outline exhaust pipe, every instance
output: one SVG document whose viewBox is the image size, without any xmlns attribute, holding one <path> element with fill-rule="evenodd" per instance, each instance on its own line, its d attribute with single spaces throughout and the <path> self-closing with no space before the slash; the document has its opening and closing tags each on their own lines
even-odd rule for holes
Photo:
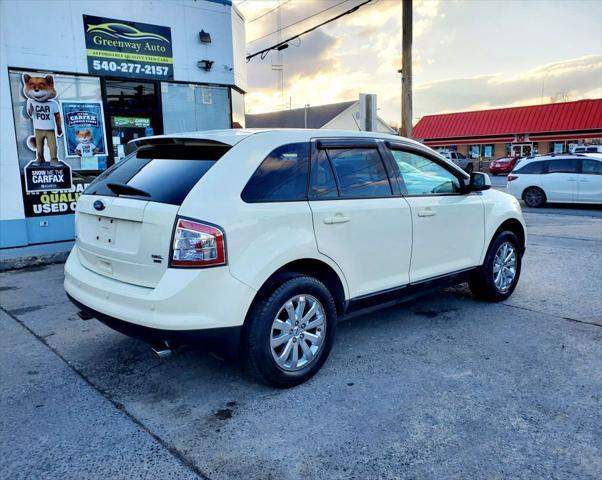
<svg viewBox="0 0 602 480">
<path fill-rule="evenodd" d="M 169 357 L 173 352 L 172 348 L 171 347 L 167 341 L 163 341 L 150 347 L 152 351 L 158 358 L 163 359 Z"/>
</svg>

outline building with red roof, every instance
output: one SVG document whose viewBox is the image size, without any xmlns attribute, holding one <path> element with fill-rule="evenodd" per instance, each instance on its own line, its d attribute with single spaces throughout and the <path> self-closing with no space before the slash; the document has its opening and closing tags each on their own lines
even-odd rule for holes
<svg viewBox="0 0 602 480">
<path fill-rule="evenodd" d="M 455 150 L 472 158 L 486 160 L 512 155 L 526 156 L 532 153 L 567 152 L 573 144 L 602 144 L 602 99 L 594 99 L 560 103 L 433 115 L 424 116 L 414 127 L 413 137 L 431 147 Z"/>
</svg>

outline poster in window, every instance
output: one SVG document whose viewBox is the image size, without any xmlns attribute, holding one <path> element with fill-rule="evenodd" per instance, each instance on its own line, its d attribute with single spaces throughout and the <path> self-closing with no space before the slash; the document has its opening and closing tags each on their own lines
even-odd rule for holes
<svg viewBox="0 0 602 480">
<path fill-rule="evenodd" d="M 104 116 L 101 102 L 84 102 L 62 101 L 61 106 L 65 127 L 65 149 L 67 157 L 80 157 L 80 170 L 100 170 L 106 168 L 107 145 L 104 124 Z"/>
<path fill-rule="evenodd" d="M 493 146 L 491 145 L 485 145 L 484 148 L 484 157 L 489 158 L 491 158 L 493 155 Z"/>
<path fill-rule="evenodd" d="M 61 104 L 65 102 L 101 102 L 100 78 L 44 71 L 9 69 L 10 92 L 17 146 L 17 154 L 21 175 L 22 199 L 26 217 L 32 217 L 69 214 L 74 212 L 78 196 L 95 177 L 97 173 L 89 174 L 71 174 L 82 168 L 82 158 L 69 156 L 66 146 L 67 125 Z M 104 166 L 99 164 L 99 169 L 106 168 L 106 161 Z"/>
</svg>

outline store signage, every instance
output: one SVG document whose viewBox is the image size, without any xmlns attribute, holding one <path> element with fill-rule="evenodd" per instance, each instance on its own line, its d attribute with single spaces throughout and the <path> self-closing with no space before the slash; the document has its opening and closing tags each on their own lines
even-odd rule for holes
<svg viewBox="0 0 602 480">
<path fill-rule="evenodd" d="M 27 192 L 35 192 L 52 191 L 66 189 L 70 189 L 72 185 L 72 178 L 70 166 L 64 162 L 60 161 L 56 161 L 51 163 L 47 162 L 39 162 L 33 159 L 29 164 L 24 167 L 25 186 Z"/>
<path fill-rule="evenodd" d="M 150 127 L 151 119 L 147 117 L 134 117 L 113 116 L 111 119 L 112 126 L 116 128 L 146 128 Z"/>
<path fill-rule="evenodd" d="M 83 17 L 88 67 L 89 73 L 111 76 L 164 80 L 173 78 L 173 64 L 171 31 L 169 27 L 84 15 Z"/>
</svg>

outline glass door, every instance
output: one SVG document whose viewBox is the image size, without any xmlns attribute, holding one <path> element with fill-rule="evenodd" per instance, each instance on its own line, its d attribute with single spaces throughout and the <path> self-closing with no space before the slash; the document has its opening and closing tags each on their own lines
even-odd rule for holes
<svg viewBox="0 0 602 480">
<path fill-rule="evenodd" d="M 531 155 L 532 153 L 532 144 L 530 143 L 528 144 L 513 144 L 512 147 L 512 156 L 523 157 L 527 157 Z"/>
<path fill-rule="evenodd" d="M 107 104 L 106 111 L 110 127 L 110 133 L 109 137 L 112 144 L 112 151 L 115 163 L 121 160 L 134 149 L 127 142 L 137 138 L 159 134 L 163 131 L 160 100 L 157 82 L 144 82 L 117 80 L 106 80 L 104 85 Z"/>
</svg>

